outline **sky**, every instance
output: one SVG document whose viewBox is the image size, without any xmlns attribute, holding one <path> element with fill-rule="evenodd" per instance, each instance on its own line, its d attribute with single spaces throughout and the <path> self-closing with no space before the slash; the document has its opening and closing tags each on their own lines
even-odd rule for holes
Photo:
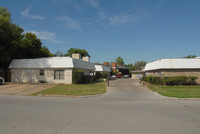
<svg viewBox="0 0 200 134">
<path fill-rule="evenodd" d="M 25 32 L 31 32 L 36 34 L 42 41 L 43 45 L 47 46 L 52 53 L 59 51 L 66 53 L 69 48 L 77 48 L 86 49 L 89 53 L 91 57 L 91 62 L 97 62 L 102 63 L 106 61 L 113 62 L 119 56 L 124 59 L 125 64 L 133 64 L 137 61 L 143 60 L 149 62 L 163 58 L 180 58 L 190 54 L 200 56 L 200 0 L 0 0 L 0 7 L 7 7 L 11 14 L 12 22 L 17 24 L 23 28 Z"/>
</svg>

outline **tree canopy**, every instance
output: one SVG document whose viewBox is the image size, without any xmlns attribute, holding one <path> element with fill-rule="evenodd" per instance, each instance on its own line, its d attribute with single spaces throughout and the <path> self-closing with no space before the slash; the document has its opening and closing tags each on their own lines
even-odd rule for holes
<svg viewBox="0 0 200 134">
<path fill-rule="evenodd" d="M 56 51 L 55 54 L 56 57 L 63 57 L 64 55 L 62 51 Z"/>
<path fill-rule="evenodd" d="M 82 57 L 87 56 L 91 57 L 90 56 L 89 54 L 85 49 L 71 48 L 67 51 L 69 52 L 64 55 L 66 56 L 70 56 L 71 57 L 73 53 L 77 53 L 81 54 Z"/>
<path fill-rule="evenodd" d="M 195 55 L 189 55 L 187 56 L 183 57 L 185 58 L 194 58 L 198 56 Z"/>
<path fill-rule="evenodd" d="M 123 58 L 121 58 L 120 56 L 116 58 L 116 64 L 119 65 L 124 65 L 124 63 Z"/>
<path fill-rule="evenodd" d="M 6 73 L 12 59 L 26 58 L 30 58 L 45 57 L 51 56 L 51 54 L 47 47 L 46 46 L 42 46 L 41 40 L 34 34 L 32 33 L 23 33 L 23 28 L 22 28 L 16 24 L 12 23 L 10 17 L 12 16 L 11 15 L 7 8 L 3 7 L 0 7 L 0 68 L 4 69 Z"/>
<path fill-rule="evenodd" d="M 129 64 L 125 66 L 129 67 L 129 71 L 131 71 L 135 70 L 135 68 L 133 64 Z"/>
<path fill-rule="evenodd" d="M 144 61 L 139 61 L 135 62 L 134 66 L 135 70 L 141 70 L 143 66 L 144 67 L 146 64 L 146 62 Z"/>
</svg>

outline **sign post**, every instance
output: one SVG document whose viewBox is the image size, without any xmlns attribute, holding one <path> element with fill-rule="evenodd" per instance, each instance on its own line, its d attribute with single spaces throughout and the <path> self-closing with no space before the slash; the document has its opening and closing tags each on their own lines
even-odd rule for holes
<svg viewBox="0 0 200 134">
<path fill-rule="evenodd" d="M 107 86 L 109 86 L 109 72 L 107 72 L 107 77 L 106 82 L 107 80 Z"/>
</svg>

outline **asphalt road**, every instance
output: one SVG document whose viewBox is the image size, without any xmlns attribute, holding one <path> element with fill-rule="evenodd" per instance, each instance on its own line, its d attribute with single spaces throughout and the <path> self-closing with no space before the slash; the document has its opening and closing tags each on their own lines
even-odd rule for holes
<svg viewBox="0 0 200 134">
<path fill-rule="evenodd" d="M 18 96 L 0 95 L 0 134 L 200 134 L 200 99 L 183 100 L 173 99 L 161 96 L 152 92 L 148 89 L 140 85 L 137 81 L 129 79 L 120 79 L 112 81 L 107 93 L 103 95 L 96 97 L 70 98 L 42 97 Z"/>
</svg>

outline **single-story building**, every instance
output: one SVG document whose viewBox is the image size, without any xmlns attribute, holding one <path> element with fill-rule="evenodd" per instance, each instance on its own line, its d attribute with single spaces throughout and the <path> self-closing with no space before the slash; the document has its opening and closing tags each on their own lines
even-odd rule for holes
<svg viewBox="0 0 200 134">
<path fill-rule="evenodd" d="M 93 63 L 95 64 L 95 72 L 105 72 L 110 73 L 111 71 L 111 67 L 101 64 L 97 63 Z"/>
<path fill-rule="evenodd" d="M 12 61 L 9 67 L 11 71 L 11 81 L 14 82 L 29 82 L 33 83 L 42 82 L 57 83 L 72 84 L 72 71 L 75 70 L 80 70 L 84 71 L 84 75 L 89 75 L 95 71 L 108 71 L 104 69 L 100 70 L 99 70 L 98 66 L 96 69 L 94 64 L 89 62 L 89 57 L 83 57 L 83 59 L 80 59 L 80 54 L 73 54 L 72 57 L 50 57 L 46 58 L 26 59 L 16 59 Z"/>
<path fill-rule="evenodd" d="M 129 74 L 129 67 L 128 67 L 121 65 L 117 65 L 114 61 L 111 66 L 113 71 L 113 73 L 118 74 Z"/>
<path fill-rule="evenodd" d="M 131 78 L 134 79 L 139 79 L 143 77 L 144 71 L 142 70 L 136 70 L 134 71 L 130 71 L 131 75 Z"/>
<path fill-rule="evenodd" d="M 111 67 L 103 64 L 98 63 L 94 63 L 95 67 L 95 71 L 94 69 L 96 75 L 97 72 L 103 73 L 101 72 L 107 73 L 107 75 L 108 77 L 106 78 L 110 79 Z"/>
<path fill-rule="evenodd" d="M 160 59 L 156 61 L 148 63 L 145 67 L 144 69 L 146 77 L 147 76 L 157 76 L 161 77 L 172 76 L 195 76 L 199 78 L 200 78 L 200 59 L 198 58 L 181 58 L 177 59 Z M 200 83 L 200 79 L 198 79 L 197 82 Z"/>
</svg>

